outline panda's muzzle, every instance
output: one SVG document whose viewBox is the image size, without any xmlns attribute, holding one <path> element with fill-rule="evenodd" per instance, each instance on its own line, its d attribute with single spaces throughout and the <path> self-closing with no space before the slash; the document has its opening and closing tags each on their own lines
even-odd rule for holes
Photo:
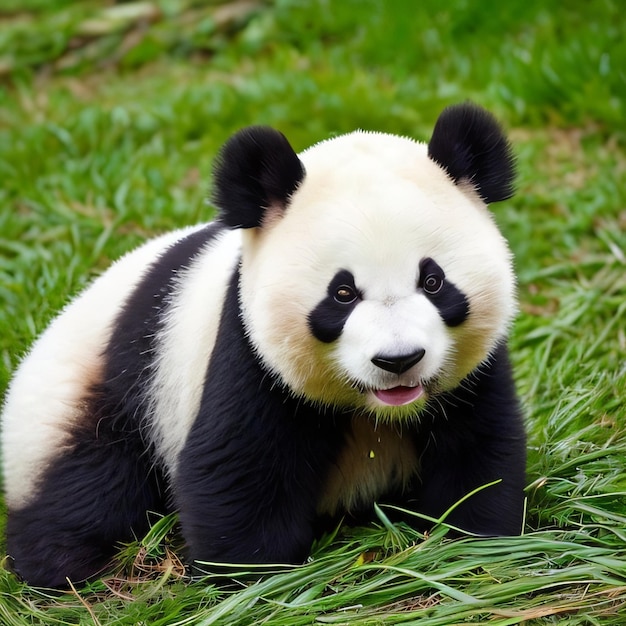
<svg viewBox="0 0 626 626">
<path fill-rule="evenodd" d="M 404 355 L 388 356 L 380 355 L 372 358 L 371 361 L 374 365 L 388 372 L 400 375 L 408 371 L 423 358 L 425 354 L 425 350 L 421 348 L 412 353 Z"/>
</svg>

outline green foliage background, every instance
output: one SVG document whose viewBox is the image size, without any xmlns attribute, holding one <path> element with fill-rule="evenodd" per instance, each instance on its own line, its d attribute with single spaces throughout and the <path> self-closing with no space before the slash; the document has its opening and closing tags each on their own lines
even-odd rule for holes
<svg viewBox="0 0 626 626">
<path fill-rule="evenodd" d="M 124 557 L 130 563 L 141 553 L 155 568 L 139 577 L 129 565 L 124 583 L 98 582 L 76 594 L 49 597 L 0 572 L 0 619 L 9 624 L 149 624 L 470 623 L 515 623 L 621 624 L 626 606 L 626 178 L 626 47 L 623 8 L 618 0 L 560 3 L 542 0 L 510 0 L 500 5 L 470 0 L 293 0 L 222 2 L 155 0 L 151 2 L 4 0 L 0 12 L 0 393 L 28 345 L 66 301 L 125 251 L 154 234 L 212 217 L 212 209 L 203 201 L 210 186 L 211 161 L 222 142 L 241 126 L 262 123 L 280 128 L 298 150 L 327 137 L 361 127 L 427 139 L 442 107 L 469 98 L 495 112 L 509 131 L 519 159 L 518 193 L 514 199 L 492 208 L 516 255 L 521 309 L 511 342 L 519 389 L 527 411 L 530 442 L 527 535 L 514 539 L 450 541 L 440 525 L 426 539 L 403 527 L 388 526 L 383 511 L 379 527 L 343 532 L 318 546 L 311 564 L 227 591 L 216 589 L 209 579 L 192 584 L 181 582 L 163 556 L 171 520 L 164 520 L 143 544 L 130 547 Z"/>
</svg>

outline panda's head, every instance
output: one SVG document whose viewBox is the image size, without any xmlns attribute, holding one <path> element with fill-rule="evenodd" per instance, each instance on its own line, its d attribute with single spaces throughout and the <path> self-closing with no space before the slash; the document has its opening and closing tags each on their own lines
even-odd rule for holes
<svg viewBox="0 0 626 626">
<path fill-rule="evenodd" d="M 224 146 L 215 173 L 215 198 L 223 223 L 243 230 L 240 296 L 243 320 L 251 342 L 264 364 L 298 395 L 317 403 L 370 411 L 380 417 L 399 418 L 418 413 L 430 396 L 453 389 L 481 363 L 505 336 L 516 308 L 514 278 L 509 250 L 485 204 L 511 197 L 514 172 L 510 147 L 491 115 L 472 104 L 447 108 L 441 115 L 428 145 L 388 134 L 356 132 L 324 141 L 297 156 L 283 135 L 269 128 L 254 127 L 240 131 Z"/>
</svg>

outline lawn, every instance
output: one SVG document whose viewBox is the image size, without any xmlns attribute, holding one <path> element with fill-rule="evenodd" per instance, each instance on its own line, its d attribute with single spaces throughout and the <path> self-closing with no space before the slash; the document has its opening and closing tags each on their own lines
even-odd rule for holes
<svg viewBox="0 0 626 626">
<path fill-rule="evenodd" d="M 298 150 L 327 137 L 362 127 L 427 139 L 443 106 L 470 99 L 495 112 L 513 141 L 520 169 L 516 197 L 492 208 L 515 254 L 521 308 L 510 344 L 529 431 L 528 502 L 524 536 L 504 539 L 448 538 L 445 524 L 436 523 L 426 536 L 389 521 L 382 505 L 379 525 L 341 530 L 317 544 L 308 563 L 254 580 L 245 572 L 233 573 L 239 584 L 223 589 L 210 578 L 190 582 L 182 578 L 172 517 L 158 521 L 147 538 L 123 549 L 119 573 L 66 594 L 52 594 L 26 586 L 0 570 L 0 622 L 12 626 L 64 624 L 236 625 L 373 624 L 624 624 L 626 606 L 626 44 L 622 3 L 617 0 L 559 3 L 542 0 L 510 0 L 499 8 L 473 0 L 294 0 L 219 2 L 156 0 L 149 2 L 4 0 L 0 14 L 0 395 L 28 345 L 66 301 L 116 258 L 151 235 L 210 218 L 213 210 L 204 201 L 211 184 L 211 162 L 222 142 L 241 126 L 262 123 L 280 128 Z"/>
</svg>

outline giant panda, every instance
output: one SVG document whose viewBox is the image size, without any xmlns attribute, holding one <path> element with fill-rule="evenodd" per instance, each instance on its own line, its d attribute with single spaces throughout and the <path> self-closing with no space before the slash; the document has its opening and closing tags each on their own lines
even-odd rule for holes
<svg viewBox="0 0 626 626">
<path fill-rule="evenodd" d="M 189 560 L 229 563 L 298 563 L 305 559 L 322 521 L 369 513 L 377 502 L 395 504 L 436 519 L 452 508 L 445 521 L 457 529 L 484 536 L 518 534 L 522 527 L 525 465 L 525 435 L 507 352 L 507 335 L 517 308 L 511 254 L 486 205 L 511 197 L 514 174 L 513 153 L 497 121 L 480 107 L 467 103 L 444 109 L 427 144 L 388 134 L 359 131 L 325 140 L 297 155 L 281 132 L 265 127 L 246 127 L 227 141 L 216 161 L 213 183 L 217 220 L 161 236 L 123 257 L 64 309 L 34 345 L 13 377 L 2 411 L 2 449 L 5 496 L 8 509 L 7 548 L 16 572 L 33 585 L 54 587 L 90 578 L 106 569 L 119 544 L 146 532 L 150 512 L 177 511 Z"/>
</svg>

